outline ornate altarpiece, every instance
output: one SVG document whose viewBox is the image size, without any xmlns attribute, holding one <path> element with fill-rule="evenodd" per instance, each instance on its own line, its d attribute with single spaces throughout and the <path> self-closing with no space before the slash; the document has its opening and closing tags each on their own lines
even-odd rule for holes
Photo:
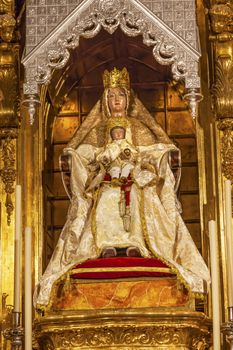
<svg viewBox="0 0 233 350">
<path fill-rule="evenodd" d="M 192 213 L 186 217 L 187 225 L 196 225 L 192 236 L 208 261 L 208 242 L 207 223 L 210 218 L 217 218 L 219 225 L 219 240 L 221 260 L 222 307 L 223 321 L 226 316 L 227 297 L 226 264 L 222 183 L 224 175 L 232 180 L 232 41 L 232 6 L 224 1 L 214 1 L 207 5 L 200 1 L 113 1 L 94 1 L 32 1 L 27 1 L 25 54 L 23 58 L 25 69 L 24 90 L 25 98 L 20 96 L 20 81 L 18 49 L 23 43 L 17 34 L 15 17 L 18 13 L 18 24 L 23 18 L 22 12 L 17 13 L 11 3 L 3 2 L 1 8 L 1 28 L 9 28 L 9 36 L 1 34 L 1 73 L 2 77 L 1 122 L 2 160 L 1 170 L 2 186 L 1 261 L 2 293 L 7 293 L 12 298 L 12 287 L 7 284 L 6 269 L 13 277 L 13 258 L 14 184 L 17 176 L 24 189 L 24 223 L 34 228 L 34 283 L 38 279 L 54 245 L 54 232 L 59 231 L 63 223 L 54 223 L 53 216 L 65 215 L 65 210 L 56 203 L 61 202 L 60 193 L 49 193 L 57 183 L 56 174 L 57 166 L 48 166 L 51 152 L 57 154 L 55 148 L 62 148 L 62 142 L 72 135 L 79 119 L 84 118 L 91 106 L 85 99 L 85 92 L 91 82 L 98 91 L 101 83 L 88 73 L 92 66 L 110 66 L 116 62 L 130 65 L 134 77 L 133 86 L 142 97 L 147 95 L 148 106 L 169 133 L 169 116 L 182 115 L 178 125 L 185 121 L 187 129 L 183 131 L 183 138 L 174 132 L 174 140 L 181 144 L 186 140 L 189 149 L 186 162 L 186 178 L 196 173 L 196 183 L 184 183 L 180 194 L 184 196 L 188 186 L 193 188 L 186 195 L 186 199 L 199 203 L 198 215 Z M 133 348 L 140 345 L 141 349 L 156 348 L 177 348 L 186 349 L 190 331 L 193 337 L 192 349 L 210 348 L 209 325 L 203 314 L 188 310 L 180 312 L 172 310 L 147 314 L 146 323 L 143 314 L 134 310 L 129 313 L 89 313 L 84 324 L 82 315 L 66 315 L 67 325 L 63 330 L 64 315 L 51 315 L 38 320 L 37 331 L 44 335 L 44 347 L 53 349 L 55 344 L 59 344 L 59 349 L 68 348 L 73 344 L 73 348 L 91 348 L 93 338 L 93 348 L 111 344 L 113 348 Z M 82 48 L 88 54 L 93 43 L 96 48 L 108 41 L 111 35 L 116 52 L 121 49 L 121 55 L 106 54 L 101 57 L 102 48 L 94 53 L 86 67 L 76 62 L 80 60 Z M 196 120 L 195 135 L 191 117 L 180 97 L 185 95 L 195 117 L 196 111 L 195 102 L 200 99 L 200 84 L 198 63 L 201 52 L 209 52 L 209 61 L 204 53 L 201 60 L 202 93 L 205 98 L 200 107 L 200 117 Z M 19 100 L 28 107 L 31 121 L 35 118 L 34 124 L 30 127 L 26 110 L 22 108 L 19 115 Z M 158 78 L 153 79 L 154 87 L 146 76 L 151 74 L 151 66 Z M 146 61 L 147 67 L 141 68 L 131 59 L 136 56 L 138 62 Z M 210 89 L 211 85 L 215 110 L 214 117 L 211 111 Z M 121 56 L 127 46 L 131 47 L 130 58 Z M 211 304 L 209 300 L 204 309 L 206 315 L 211 315 Z M 72 107 L 78 92 L 83 98 L 78 97 L 79 106 Z M 59 140 L 60 127 L 68 129 L 62 132 L 63 141 Z M 197 146 L 197 158 L 190 160 L 195 153 L 195 137 Z M 197 23 L 201 32 L 200 43 L 196 29 Z M 3 297 L 2 309 L 6 314 L 7 308 Z M 205 17 L 205 5 L 209 10 L 208 21 Z M 185 82 L 186 92 L 183 85 L 177 83 L 182 78 Z M 82 74 L 85 78 L 78 88 L 77 80 L 81 81 Z M 48 206 L 57 208 L 58 212 L 48 210 Z M 60 337 L 66 328 L 67 337 Z M 143 79 L 147 88 L 139 85 Z M 119 47 L 122 40 L 126 47 Z M 75 64 L 79 72 L 75 76 Z M 132 47 L 141 47 L 136 52 Z M 103 317 L 107 322 L 102 326 Z M 209 22 L 210 33 L 206 28 Z M 159 91 L 162 86 L 162 99 Z M 161 337 L 156 336 L 159 330 Z"/>
</svg>

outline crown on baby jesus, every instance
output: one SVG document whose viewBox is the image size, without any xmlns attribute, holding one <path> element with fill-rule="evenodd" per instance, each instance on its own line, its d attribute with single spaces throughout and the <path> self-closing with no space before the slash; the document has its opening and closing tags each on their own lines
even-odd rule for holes
<svg viewBox="0 0 233 350">
<path fill-rule="evenodd" d="M 120 127 L 126 129 L 128 125 L 128 120 L 124 117 L 110 117 L 108 120 L 107 127 L 108 125 L 108 128 L 109 132 L 112 128 L 116 127 Z"/>
<path fill-rule="evenodd" d="M 111 71 L 105 70 L 103 74 L 103 82 L 104 88 L 124 87 L 128 89 L 130 89 L 130 81 L 129 74 L 126 68 L 124 67 L 121 71 L 114 67 L 115 68 Z"/>
</svg>

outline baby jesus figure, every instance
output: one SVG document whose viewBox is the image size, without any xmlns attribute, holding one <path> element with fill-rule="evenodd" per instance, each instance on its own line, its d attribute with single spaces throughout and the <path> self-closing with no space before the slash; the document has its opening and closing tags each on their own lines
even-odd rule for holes
<svg viewBox="0 0 233 350">
<path fill-rule="evenodd" d="M 111 177 L 113 179 L 127 179 L 130 173 L 135 166 L 137 158 L 137 151 L 135 147 L 129 143 L 127 141 L 125 138 L 126 132 L 125 128 L 121 126 L 114 126 L 110 131 L 111 141 L 107 144 L 105 148 L 97 157 L 97 162 L 102 163 L 105 168 L 107 172 Z"/>
<path fill-rule="evenodd" d="M 116 179 L 120 180 L 121 196 L 120 194 L 119 208 L 120 216 L 122 217 L 124 229 L 129 232 L 130 228 L 130 195 L 131 187 L 133 182 L 130 175 L 132 170 L 135 166 L 139 157 L 137 149 L 131 144 L 126 140 L 126 130 L 122 125 L 118 125 L 111 128 L 110 131 L 111 140 L 106 146 L 104 150 L 97 156 L 96 160 L 104 166 L 106 173 L 110 175 L 112 180 Z"/>
</svg>

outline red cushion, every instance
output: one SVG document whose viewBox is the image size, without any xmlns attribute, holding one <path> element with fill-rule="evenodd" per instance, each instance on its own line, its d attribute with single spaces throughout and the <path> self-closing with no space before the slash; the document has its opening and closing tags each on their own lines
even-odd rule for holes
<svg viewBox="0 0 233 350">
<path fill-rule="evenodd" d="M 112 279 L 117 278 L 140 277 L 165 277 L 174 276 L 170 269 L 165 263 L 158 259 L 154 258 L 142 258 L 120 257 L 116 257 L 112 258 L 101 258 L 93 260 L 88 260 L 83 263 L 76 266 L 71 273 L 71 278 L 78 279 Z"/>
</svg>

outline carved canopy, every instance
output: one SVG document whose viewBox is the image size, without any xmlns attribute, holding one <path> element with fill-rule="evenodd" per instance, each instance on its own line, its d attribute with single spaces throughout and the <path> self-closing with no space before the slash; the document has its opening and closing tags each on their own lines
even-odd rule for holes
<svg viewBox="0 0 233 350">
<path fill-rule="evenodd" d="M 126 35 L 131 36 L 141 35 L 144 44 L 151 47 L 155 60 L 162 65 L 170 65 L 173 78 L 177 80 L 184 79 L 188 92 L 186 98 L 195 102 L 201 96 L 197 92 L 200 86 L 200 79 L 198 75 L 198 62 L 200 55 L 196 19 L 195 0 L 166 1 L 158 0 L 151 1 L 127 0 L 85 0 L 81 1 L 65 0 L 28 0 L 27 10 L 26 55 L 23 60 L 26 72 L 25 76 L 24 93 L 29 96 L 26 101 L 31 109 L 36 101 L 35 97 L 38 93 L 38 86 L 42 84 L 49 84 L 52 77 L 53 70 L 64 68 L 70 58 L 70 51 L 78 46 L 80 37 L 89 38 L 94 37 L 103 28 L 111 34 L 119 27 Z M 192 114 L 195 115 L 195 107 Z"/>
</svg>

